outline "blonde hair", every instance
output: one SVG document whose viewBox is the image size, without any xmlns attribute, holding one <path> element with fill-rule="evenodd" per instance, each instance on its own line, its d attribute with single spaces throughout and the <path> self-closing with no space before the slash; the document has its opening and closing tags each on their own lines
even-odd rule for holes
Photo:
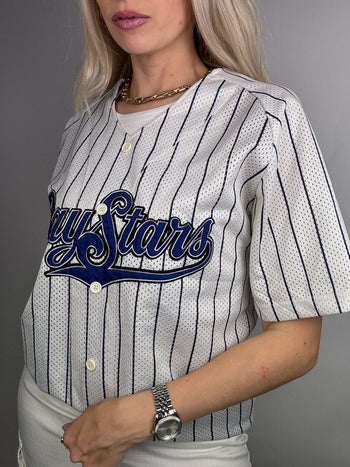
<svg viewBox="0 0 350 467">
<path fill-rule="evenodd" d="M 263 62 L 262 44 L 260 22 L 257 8 L 253 0 L 191 0 L 195 21 L 194 39 L 198 53 L 203 63 L 212 68 L 222 67 L 234 72 L 240 73 L 261 81 L 268 81 Z M 120 48 L 115 42 L 108 31 L 101 16 L 96 0 L 80 0 L 80 5 L 85 35 L 85 50 L 83 63 L 76 85 L 76 108 L 79 109 L 111 89 L 118 80 L 129 76 L 131 72 L 131 63 L 129 55 Z"/>
</svg>

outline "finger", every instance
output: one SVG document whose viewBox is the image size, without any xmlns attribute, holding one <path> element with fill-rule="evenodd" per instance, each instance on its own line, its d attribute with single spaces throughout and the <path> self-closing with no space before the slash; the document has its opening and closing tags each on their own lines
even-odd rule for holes
<svg viewBox="0 0 350 467">
<path fill-rule="evenodd" d="M 63 425 L 62 428 L 65 432 L 72 424 L 73 423 L 71 423 L 67 423 Z"/>
<path fill-rule="evenodd" d="M 72 463 L 85 462 L 88 460 L 88 456 L 82 452 L 79 448 L 75 447 L 72 447 L 68 450 L 70 450 L 70 459 Z"/>
</svg>

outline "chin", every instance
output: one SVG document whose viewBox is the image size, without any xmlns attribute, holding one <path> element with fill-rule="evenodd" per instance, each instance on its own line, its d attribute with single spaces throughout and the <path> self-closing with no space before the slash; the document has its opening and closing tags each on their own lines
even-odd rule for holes
<svg viewBox="0 0 350 467">
<path fill-rule="evenodd" d="M 155 50 L 145 45 L 144 41 L 132 41 L 134 42 L 129 41 L 128 43 L 124 42 L 125 43 L 118 42 L 118 45 L 126 52 L 131 55 L 139 56 L 142 55 L 148 55 L 152 54 Z"/>
</svg>

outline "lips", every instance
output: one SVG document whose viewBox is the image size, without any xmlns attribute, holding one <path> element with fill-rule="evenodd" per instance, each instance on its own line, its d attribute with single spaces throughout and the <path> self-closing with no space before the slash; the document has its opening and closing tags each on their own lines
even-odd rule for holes
<svg viewBox="0 0 350 467">
<path fill-rule="evenodd" d="M 150 17 L 141 13 L 134 11 L 128 10 L 120 11 L 113 15 L 112 21 L 117 27 L 121 29 L 126 30 L 134 29 L 141 26 L 149 21 Z"/>
</svg>

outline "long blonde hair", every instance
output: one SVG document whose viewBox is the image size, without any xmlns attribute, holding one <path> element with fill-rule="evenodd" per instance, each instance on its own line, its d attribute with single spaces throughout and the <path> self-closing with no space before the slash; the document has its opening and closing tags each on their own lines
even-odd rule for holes
<svg viewBox="0 0 350 467">
<path fill-rule="evenodd" d="M 264 81 L 268 80 L 263 61 L 261 30 L 258 12 L 254 0 L 191 0 L 195 21 L 194 39 L 198 53 L 203 63 L 212 68 L 223 67 L 231 71 L 241 73 L 257 80 Z M 129 76 L 131 72 L 131 63 L 129 55 L 120 48 L 115 42 L 108 31 L 101 16 L 96 0 L 80 0 L 80 5 L 85 35 L 85 50 L 83 63 L 76 85 L 76 108 L 79 109 L 89 102 L 101 96 L 107 91 L 121 78 Z"/>
</svg>

